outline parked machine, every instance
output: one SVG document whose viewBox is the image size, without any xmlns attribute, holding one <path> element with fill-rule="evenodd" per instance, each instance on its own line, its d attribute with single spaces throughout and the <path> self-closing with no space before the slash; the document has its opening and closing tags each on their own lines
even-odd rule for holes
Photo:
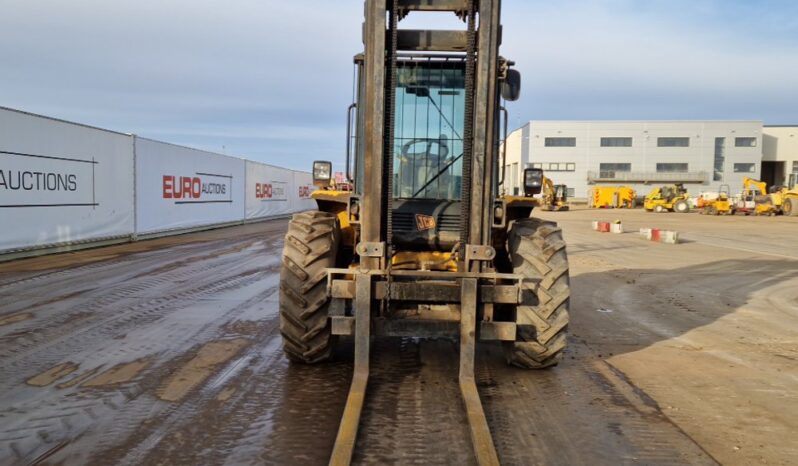
<svg viewBox="0 0 798 466">
<path fill-rule="evenodd" d="M 769 195 L 771 203 L 775 206 L 778 212 L 783 214 L 786 216 L 798 216 L 798 186 L 796 186 L 796 179 L 798 175 L 792 173 L 789 177 L 787 186 L 774 189 L 772 189 Z"/>
<path fill-rule="evenodd" d="M 734 215 L 734 206 L 731 197 L 729 185 L 721 185 L 717 193 L 714 193 L 710 196 L 701 195 L 697 198 L 697 202 L 696 206 L 701 214 L 712 215 Z"/>
<path fill-rule="evenodd" d="M 557 224 L 531 217 L 543 184 L 543 171 L 529 168 L 524 173 L 524 196 L 502 196 L 504 178 L 499 135 L 507 132 L 501 100 L 517 100 L 520 92 L 520 74 L 498 53 L 501 39 L 500 0 L 366 0 L 363 34 L 365 52 L 356 56 L 358 100 L 350 108 L 357 118 L 348 127 L 354 129 L 354 163 L 351 169 L 347 153 L 347 176 L 354 181 L 354 192 L 323 188 L 313 193 L 319 209 L 294 215 L 290 222 L 283 253 L 280 292 L 281 331 L 286 356 L 297 363 L 317 363 L 331 359 L 337 336 L 354 336 L 354 374 L 330 464 L 350 464 L 368 380 L 371 336 L 449 337 L 460 340 L 459 382 L 478 464 L 499 464 L 474 379 L 475 348 L 478 340 L 502 341 L 508 363 L 524 368 L 545 368 L 559 363 L 565 346 L 570 288 L 565 243 Z M 465 22 L 462 31 L 424 31 L 399 29 L 403 17 L 429 11 L 451 11 Z M 327 188 L 332 170 L 329 162 L 314 162 L 314 182 Z M 404 117 L 416 114 L 426 116 L 416 119 Z"/>
<path fill-rule="evenodd" d="M 543 177 L 542 200 L 541 209 L 548 211 L 569 211 L 568 198 L 568 189 L 566 185 L 562 184 L 555 185 L 552 180 L 545 176 Z"/>
<path fill-rule="evenodd" d="M 741 195 L 734 208 L 735 213 L 741 213 L 745 215 L 768 215 L 772 216 L 777 214 L 779 210 L 772 197 L 768 194 L 767 187 L 767 183 L 747 177 L 743 178 L 743 189 Z"/>
<path fill-rule="evenodd" d="M 682 184 L 675 184 L 673 185 L 663 186 L 653 189 L 645 198 L 644 203 L 644 207 L 646 211 L 659 213 L 666 212 L 688 213 L 690 211 L 689 194 Z"/>
<path fill-rule="evenodd" d="M 628 208 L 630 209 L 635 207 L 636 192 L 633 188 L 624 186 L 617 187 L 615 186 L 592 187 L 589 198 L 589 208 Z"/>
</svg>

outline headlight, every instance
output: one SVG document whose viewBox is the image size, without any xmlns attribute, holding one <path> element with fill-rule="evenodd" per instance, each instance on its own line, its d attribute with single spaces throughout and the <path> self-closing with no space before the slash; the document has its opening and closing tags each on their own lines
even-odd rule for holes
<svg viewBox="0 0 798 466">
<path fill-rule="evenodd" d="M 314 181 L 329 181 L 331 178 L 332 170 L 332 166 L 331 162 L 327 161 L 314 161 L 313 166 L 313 175 Z"/>
</svg>

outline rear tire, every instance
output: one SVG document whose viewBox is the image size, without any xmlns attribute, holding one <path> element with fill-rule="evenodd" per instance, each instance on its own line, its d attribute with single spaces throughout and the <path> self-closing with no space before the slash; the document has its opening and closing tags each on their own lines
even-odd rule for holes
<svg viewBox="0 0 798 466">
<path fill-rule="evenodd" d="M 783 200 L 782 209 L 784 216 L 798 216 L 798 198 L 787 198 Z"/>
<path fill-rule="evenodd" d="M 284 352 L 290 360 L 310 364 L 321 362 L 331 358 L 333 350 L 333 338 L 328 313 L 330 301 L 327 295 L 326 284 L 327 268 L 334 267 L 338 248 L 340 234 L 335 215 L 317 211 L 309 211 L 295 214 L 290 222 L 283 252 L 280 280 L 280 329 L 283 341 Z"/>
<path fill-rule="evenodd" d="M 508 236 L 508 250 L 514 273 L 523 275 L 522 303 L 516 307 L 516 323 L 524 314 L 533 324 L 518 325 L 517 329 L 516 342 L 504 342 L 505 355 L 508 363 L 522 368 L 539 369 L 553 366 L 559 363 L 567 343 L 566 337 L 569 320 L 568 308 L 570 295 L 569 270 L 565 245 L 560 228 L 553 222 L 548 222 L 533 218 L 516 220 L 511 226 Z"/>
<path fill-rule="evenodd" d="M 657 205 L 656 207 L 655 205 L 654 211 L 657 213 L 663 213 L 666 211 L 665 207 L 661 205 Z"/>
<path fill-rule="evenodd" d="M 683 201 L 678 201 L 674 206 L 674 211 L 678 213 L 689 213 L 690 209 L 689 205 L 687 201 L 681 200 Z"/>
</svg>

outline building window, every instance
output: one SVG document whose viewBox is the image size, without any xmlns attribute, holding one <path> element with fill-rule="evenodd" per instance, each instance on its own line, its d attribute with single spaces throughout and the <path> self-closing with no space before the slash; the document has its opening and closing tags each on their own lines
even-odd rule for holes
<svg viewBox="0 0 798 466">
<path fill-rule="evenodd" d="M 714 163 L 713 181 L 723 181 L 723 176 L 725 164 L 725 138 L 721 137 L 716 137 L 715 140 Z"/>
<path fill-rule="evenodd" d="M 656 163 L 656 172 L 675 173 L 688 173 L 688 163 Z"/>
<path fill-rule="evenodd" d="M 631 163 L 600 163 L 600 178 L 616 178 L 616 172 L 631 172 Z"/>
<path fill-rule="evenodd" d="M 754 173 L 755 171 L 755 163 L 735 163 L 733 167 L 735 173 Z"/>
<path fill-rule="evenodd" d="M 545 140 L 545 147 L 576 147 L 576 138 L 572 137 L 546 137 Z"/>
<path fill-rule="evenodd" d="M 753 137 L 736 137 L 735 140 L 735 147 L 756 147 L 757 143 L 757 138 Z"/>
<path fill-rule="evenodd" d="M 600 141 L 600 147 L 632 147 L 632 137 L 602 137 Z"/>
<path fill-rule="evenodd" d="M 549 163 L 546 169 L 550 171 L 575 171 L 575 163 Z"/>
<path fill-rule="evenodd" d="M 689 147 L 690 139 L 689 137 L 659 137 L 657 143 L 659 147 Z"/>
<path fill-rule="evenodd" d="M 563 172 L 567 171 L 572 172 L 576 170 L 576 163 L 561 163 L 533 163 L 526 165 L 530 168 L 542 169 L 545 171 L 558 171 Z"/>
<path fill-rule="evenodd" d="M 567 196 L 568 198 L 572 198 L 575 197 L 575 188 L 567 188 Z"/>
<path fill-rule="evenodd" d="M 798 174 L 798 161 L 794 161 L 792 167 L 792 172 L 796 174 Z"/>
</svg>

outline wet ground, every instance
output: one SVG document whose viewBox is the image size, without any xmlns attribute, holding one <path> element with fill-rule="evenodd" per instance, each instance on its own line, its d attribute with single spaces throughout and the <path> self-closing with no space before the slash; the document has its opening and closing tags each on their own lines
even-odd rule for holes
<svg viewBox="0 0 798 466">
<path fill-rule="evenodd" d="M 276 221 L 138 243 L 0 264 L 0 464 L 161 464 L 166 465 L 327 464 L 351 376 L 351 345 L 344 342 L 334 363 L 311 367 L 290 365 L 281 353 L 277 309 L 279 258 L 286 221 Z M 575 211 L 543 214 L 561 222 L 569 244 L 573 289 L 571 339 L 565 362 L 552 370 L 532 373 L 505 366 L 499 346 L 480 344 L 477 365 L 479 389 L 502 464 L 793 464 L 798 452 L 798 255 L 795 245 L 798 220 L 785 218 L 724 218 L 639 212 Z M 457 385 L 456 344 L 443 340 L 398 339 L 375 342 L 371 380 L 355 456 L 358 464 L 472 464 L 471 444 Z M 629 229 L 645 226 L 681 229 L 687 244 L 669 245 L 646 242 L 632 234 L 613 235 L 590 232 L 590 219 L 623 219 Z"/>
</svg>

